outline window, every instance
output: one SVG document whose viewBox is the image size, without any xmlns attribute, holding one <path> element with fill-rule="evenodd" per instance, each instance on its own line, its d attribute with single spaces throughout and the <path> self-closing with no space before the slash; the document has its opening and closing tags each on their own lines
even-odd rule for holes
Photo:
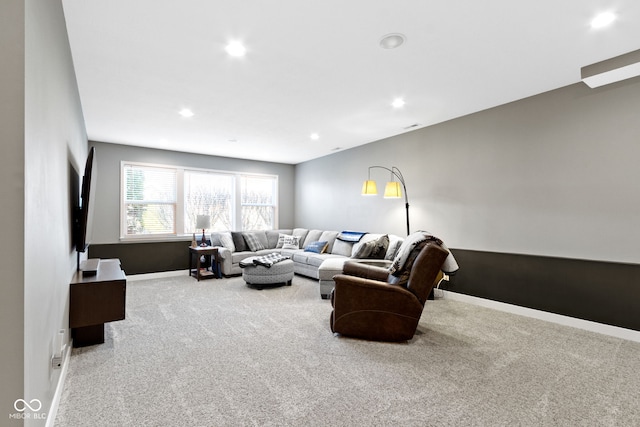
<svg viewBox="0 0 640 427">
<path fill-rule="evenodd" d="M 171 169 L 156 167 L 125 165 L 124 170 L 124 206 L 126 230 L 126 235 L 170 234 L 175 233 L 176 207 L 176 171 Z"/>
<path fill-rule="evenodd" d="M 275 220 L 276 206 L 275 200 L 276 192 L 276 184 L 275 180 L 269 177 L 253 176 L 241 176 L 241 206 L 242 230 L 262 230 L 273 229 L 273 225 Z"/>
<path fill-rule="evenodd" d="M 184 178 L 184 233 L 192 233 L 196 225 L 196 216 L 206 214 L 210 216 L 211 230 L 217 231 L 228 230 L 233 230 L 234 218 L 234 176 L 230 174 L 224 174 L 202 171 L 184 171 Z"/>
<path fill-rule="evenodd" d="M 277 176 L 240 173 L 199 169 L 191 169 L 169 166 L 122 162 L 123 186 L 121 232 L 122 238 L 159 237 L 164 236 L 189 235 L 196 231 L 196 216 L 205 214 L 210 216 L 210 231 L 237 230 L 259 230 L 274 229 L 277 225 Z"/>
</svg>

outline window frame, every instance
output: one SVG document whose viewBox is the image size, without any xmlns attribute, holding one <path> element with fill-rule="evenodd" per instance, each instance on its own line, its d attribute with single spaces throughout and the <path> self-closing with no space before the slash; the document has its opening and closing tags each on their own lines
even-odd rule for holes
<svg viewBox="0 0 640 427">
<path fill-rule="evenodd" d="M 185 205 L 184 176 L 186 172 L 196 172 L 229 175 L 233 177 L 233 194 L 232 231 L 249 231 L 240 229 L 242 225 L 242 210 L 243 206 L 241 192 L 241 177 L 273 178 L 274 182 L 273 206 L 274 212 L 273 229 L 278 229 L 279 197 L 279 176 L 275 174 L 270 174 L 223 170 L 174 165 L 161 164 L 121 160 L 120 165 L 120 184 L 119 207 L 120 211 L 119 224 L 120 241 L 179 240 L 185 240 L 193 235 L 190 233 L 177 231 L 184 230 L 185 217 L 184 213 Z M 176 170 L 176 192 L 174 233 L 141 234 L 127 235 L 127 222 L 125 176 L 125 170 L 127 166 L 140 167 L 151 167 Z"/>
</svg>

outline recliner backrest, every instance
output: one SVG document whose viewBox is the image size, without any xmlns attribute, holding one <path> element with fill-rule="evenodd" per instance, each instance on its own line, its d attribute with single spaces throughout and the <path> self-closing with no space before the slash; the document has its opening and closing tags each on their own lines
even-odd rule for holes
<svg viewBox="0 0 640 427">
<path fill-rule="evenodd" d="M 449 253 L 435 242 L 430 242 L 423 247 L 413 263 L 407 284 L 407 289 L 414 294 L 423 305 L 424 305 L 434 285 L 436 279 L 446 258 Z"/>
</svg>

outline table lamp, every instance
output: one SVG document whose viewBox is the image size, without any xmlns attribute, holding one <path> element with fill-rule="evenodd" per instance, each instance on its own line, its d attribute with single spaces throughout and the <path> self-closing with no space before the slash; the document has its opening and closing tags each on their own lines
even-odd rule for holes
<svg viewBox="0 0 640 427">
<path fill-rule="evenodd" d="M 208 229 L 210 226 L 210 217 L 207 215 L 197 215 L 196 224 L 196 228 L 198 229 L 202 229 L 202 240 L 200 244 L 200 246 L 207 246 L 205 233 L 205 229 Z"/>
</svg>

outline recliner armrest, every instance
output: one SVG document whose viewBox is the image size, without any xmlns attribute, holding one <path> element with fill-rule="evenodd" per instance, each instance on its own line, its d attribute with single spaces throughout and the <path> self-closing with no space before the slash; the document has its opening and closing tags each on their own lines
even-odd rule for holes
<svg viewBox="0 0 640 427">
<path fill-rule="evenodd" d="M 340 274 L 334 276 L 335 284 L 331 299 L 333 308 L 330 318 L 330 326 L 332 331 L 348 336 L 352 336 L 367 339 L 387 341 L 402 341 L 411 339 L 414 333 L 422 312 L 423 306 L 414 294 L 402 287 L 368 279 Z"/>
<path fill-rule="evenodd" d="M 389 270 L 379 266 L 371 265 L 354 261 L 346 261 L 343 267 L 343 274 L 368 279 L 375 280 L 383 282 L 387 282 L 389 274 Z"/>
<path fill-rule="evenodd" d="M 334 276 L 335 285 L 332 303 L 338 312 L 342 309 L 351 310 L 365 308 L 368 310 L 377 310 L 407 312 L 412 312 L 408 307 L 413 307 L 419 318 L 422 311 L 423 306 L 413 293 L 402 287 L 375 280 L 341 274 Z"/>
</svg>

